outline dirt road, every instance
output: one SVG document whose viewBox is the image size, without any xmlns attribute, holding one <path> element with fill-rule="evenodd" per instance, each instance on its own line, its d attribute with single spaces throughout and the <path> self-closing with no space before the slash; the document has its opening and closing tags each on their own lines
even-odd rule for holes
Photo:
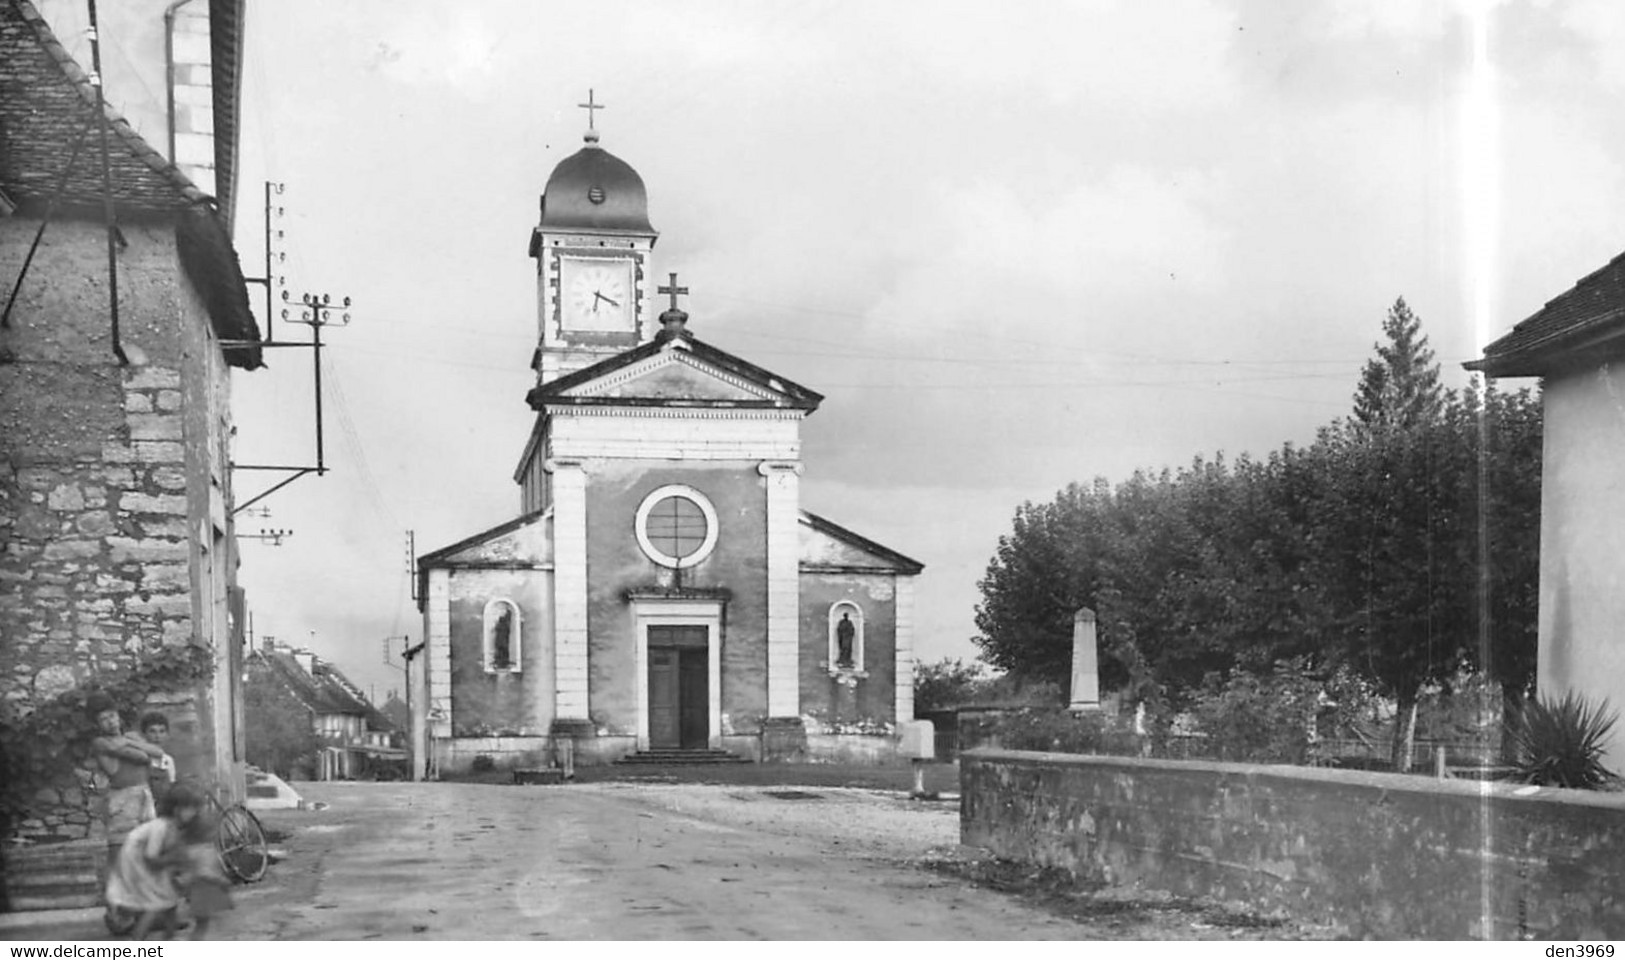
<svg viewBox="0 0 1625 960">
<path fill-rule="evenodd" d="M 581 939 L 995 939 L 1088 937 L 1088 928 L 986 890 L 909 865 L 905 860 L 957 842 L 957 811 L 951 803 L 923 807 L 894 794 L 832 788 L 699 787 L 612 783 L 525 787 L 447 784 L 340 784 L 300 785 L 326 810 L 267 814 L 267 825 L 287 832 L 286 855 L 265 885 L 245 892 L 217 932 L 227 939 L 516 938 Z"/>
</svg>

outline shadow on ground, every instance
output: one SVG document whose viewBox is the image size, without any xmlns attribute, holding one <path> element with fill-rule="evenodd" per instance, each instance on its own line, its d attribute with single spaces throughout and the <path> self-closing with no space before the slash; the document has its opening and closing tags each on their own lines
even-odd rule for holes
<svg viewBox="0 0 1625 960">
<path fill-rule="evenodd" d="M 1014 896 L 1034 907 L 1094 928 L 1101 937 L 1128 939 L 1172 939 L 1294 940 L 1335 938 L 1338 932 L 1301 923 L 1281 914 L 1264 914 L 1236 904 L 1225 904 L 1149 891 L 1130 891 L 1076 878 L 1066 871 L 979 855 L 973 850 L 918 860 L 920 868 Z"/>
<path fill-rule="evenodd" d="M 905 764 L 873 765 L 810 763 L 732 763 L 708 765 L 596 765 L 575 767 L 575 783 L 641 782 L 804 787 L 847 787 L 910 792 L 914 785 L 914 771 Z M 959 790 L 958 762 L 925 764 L 924 785 L 927 793 L 956 795 Z M 492 770 L 443 778 L 448 781 L 513 785 L 513 772 L 506 770 Z"/>
</svg>

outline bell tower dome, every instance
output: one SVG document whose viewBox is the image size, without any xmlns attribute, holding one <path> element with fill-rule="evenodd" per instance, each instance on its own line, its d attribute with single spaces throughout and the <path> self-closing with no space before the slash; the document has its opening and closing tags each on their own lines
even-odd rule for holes
<svg viewBox="0 0 1625 960">
<path fill-rule="evenodd" d="M 592 114 L 604 105 L 595 103 L 590 91 L 588 102 L 580 105 L 589 111 L 589 126 L 582 149 L 561 161 L 550 174 L 540 200 L 540 218 L 530 237 L 529 254 L 537 261 L 539 338 L 532 364 L 542 384 L 647 341 L 656 333 L 649 317 L 646 277 L 653 276 L 648 259 L 659 233 L 649 223 L 645 183 L 631 166 L 601 147 Z"/>
</svg>

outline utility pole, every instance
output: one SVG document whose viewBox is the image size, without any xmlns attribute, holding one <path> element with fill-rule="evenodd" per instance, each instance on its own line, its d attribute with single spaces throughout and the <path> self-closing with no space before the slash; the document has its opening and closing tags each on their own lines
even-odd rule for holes
<svg viewBox="0 0 1625 960">
<path fill-rule="evenodd" d="M 406 535 L 406 570 L 408 574 L 410 596 L 413 601 L 418 601 L 417 582 L 415 563 L 415 530 L 407 530 Z"/>
<path fill-rule="evenodd" d="M 253 540 L 265 543 L 274 547 L 280 547 L 284 539 L 292 536 L 294 531 L 286 529 L 269 529 L 250 534 L 238 533 L 236 537 L 240 540 Z"/>
<path fill-rule="evenodd" d="M 264 471 L 286 474 L 281 480 L 237 505 L 231 513 L 240 513 L 299 478 L 309 475 L 323 476 L 327 471 L 324 454 L 322 372 L 322 328 L 332 325 L 349 325 L 351 297 L 306 292 L 294 300 L 287 287 L 287 277 L 277 270 L 286 261 L 285 230 L 272 224 L 284 216 L 285 208 L 277 198 L 283 193 L 283 184 L 266 183 L 265 273 L 264 277 L 245 277 L 245 282 L 264 285 L 266 293 L 265 321 L 266 339 L 259 341 L 221 341 L 224 346 L 251 345 L 258 349 L 283 348 L 311 348 L 313 357 L 316 456 L 314 465 L 247 464 L 232 463 L 232 470 Z M 277 341 L 271 334 L 274 313 L 284 322 L 310 326 L 312 333 L 310 341 Z M 276 308 L 272 289 L 277 292 L 282 307 Z"/>
<path fill-rule="evenodd" d="M 412 646 L 409 636 L 402 636 L 405 646 L 403 652 L 406 696 L 405 700 L 408 713 L 408 727 L 406 741 L 408 753 L 409 771 L 415 776 L 417 768 L 417 719 L 412 706 L 413 697 L 412 662 L 417 655 L 423 651 L 426 641 Z M 425 725 L 425 741 L 427 738 L 427 731 Z"/>
</svg>

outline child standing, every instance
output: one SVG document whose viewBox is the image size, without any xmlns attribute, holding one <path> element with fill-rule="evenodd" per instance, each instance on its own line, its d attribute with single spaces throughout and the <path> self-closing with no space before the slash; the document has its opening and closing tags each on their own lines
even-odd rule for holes
<svg viewBox="0 0 1625 960">
<path fill-rule="evenodd" d="M 149 757 L 148 776 L 148 785 L 155 802 L 163 797 L 176 779 L 176 767 L 174 759 L 163 749 L 169 738 L 169 727 L 167 718 L 162 712 L 150 711 L 140 717 L 139 726 L 142 739 L 159 751 L 156 757 Z"/>
<path fill-rule="evenodd" d="M 110 869 L 106 892 L 108 906 L 140 914 L 131 935 L 134 939 L 143 940 L 158 921 L 163 918 L 167 934 L 173 938 L 177 924 L 177 908 L 183 896 L 176 880 L 177 873 L 191 869 L 193 847 L 206 832 L 203 822 L 203 797 L 191 784 L 177 784 L 166 793 L 157 817 L 137 826 L 126 836 Z"/>
<path fill-rule="evenodd" d="M 152 763 L 166 756 L 161 748 L 123 732 L 123 721 L 114 703 L 102 694 L 90 698 L 87 708 L 97 726 L 98 734 L 91 742 L 95 762 L 108 779 L 108 790 L 103 814 L 110 848 L 114 852 L 137 825 L 153 818 L 155 810 L 149 783 L 149 769 Z"/>
</svg>

